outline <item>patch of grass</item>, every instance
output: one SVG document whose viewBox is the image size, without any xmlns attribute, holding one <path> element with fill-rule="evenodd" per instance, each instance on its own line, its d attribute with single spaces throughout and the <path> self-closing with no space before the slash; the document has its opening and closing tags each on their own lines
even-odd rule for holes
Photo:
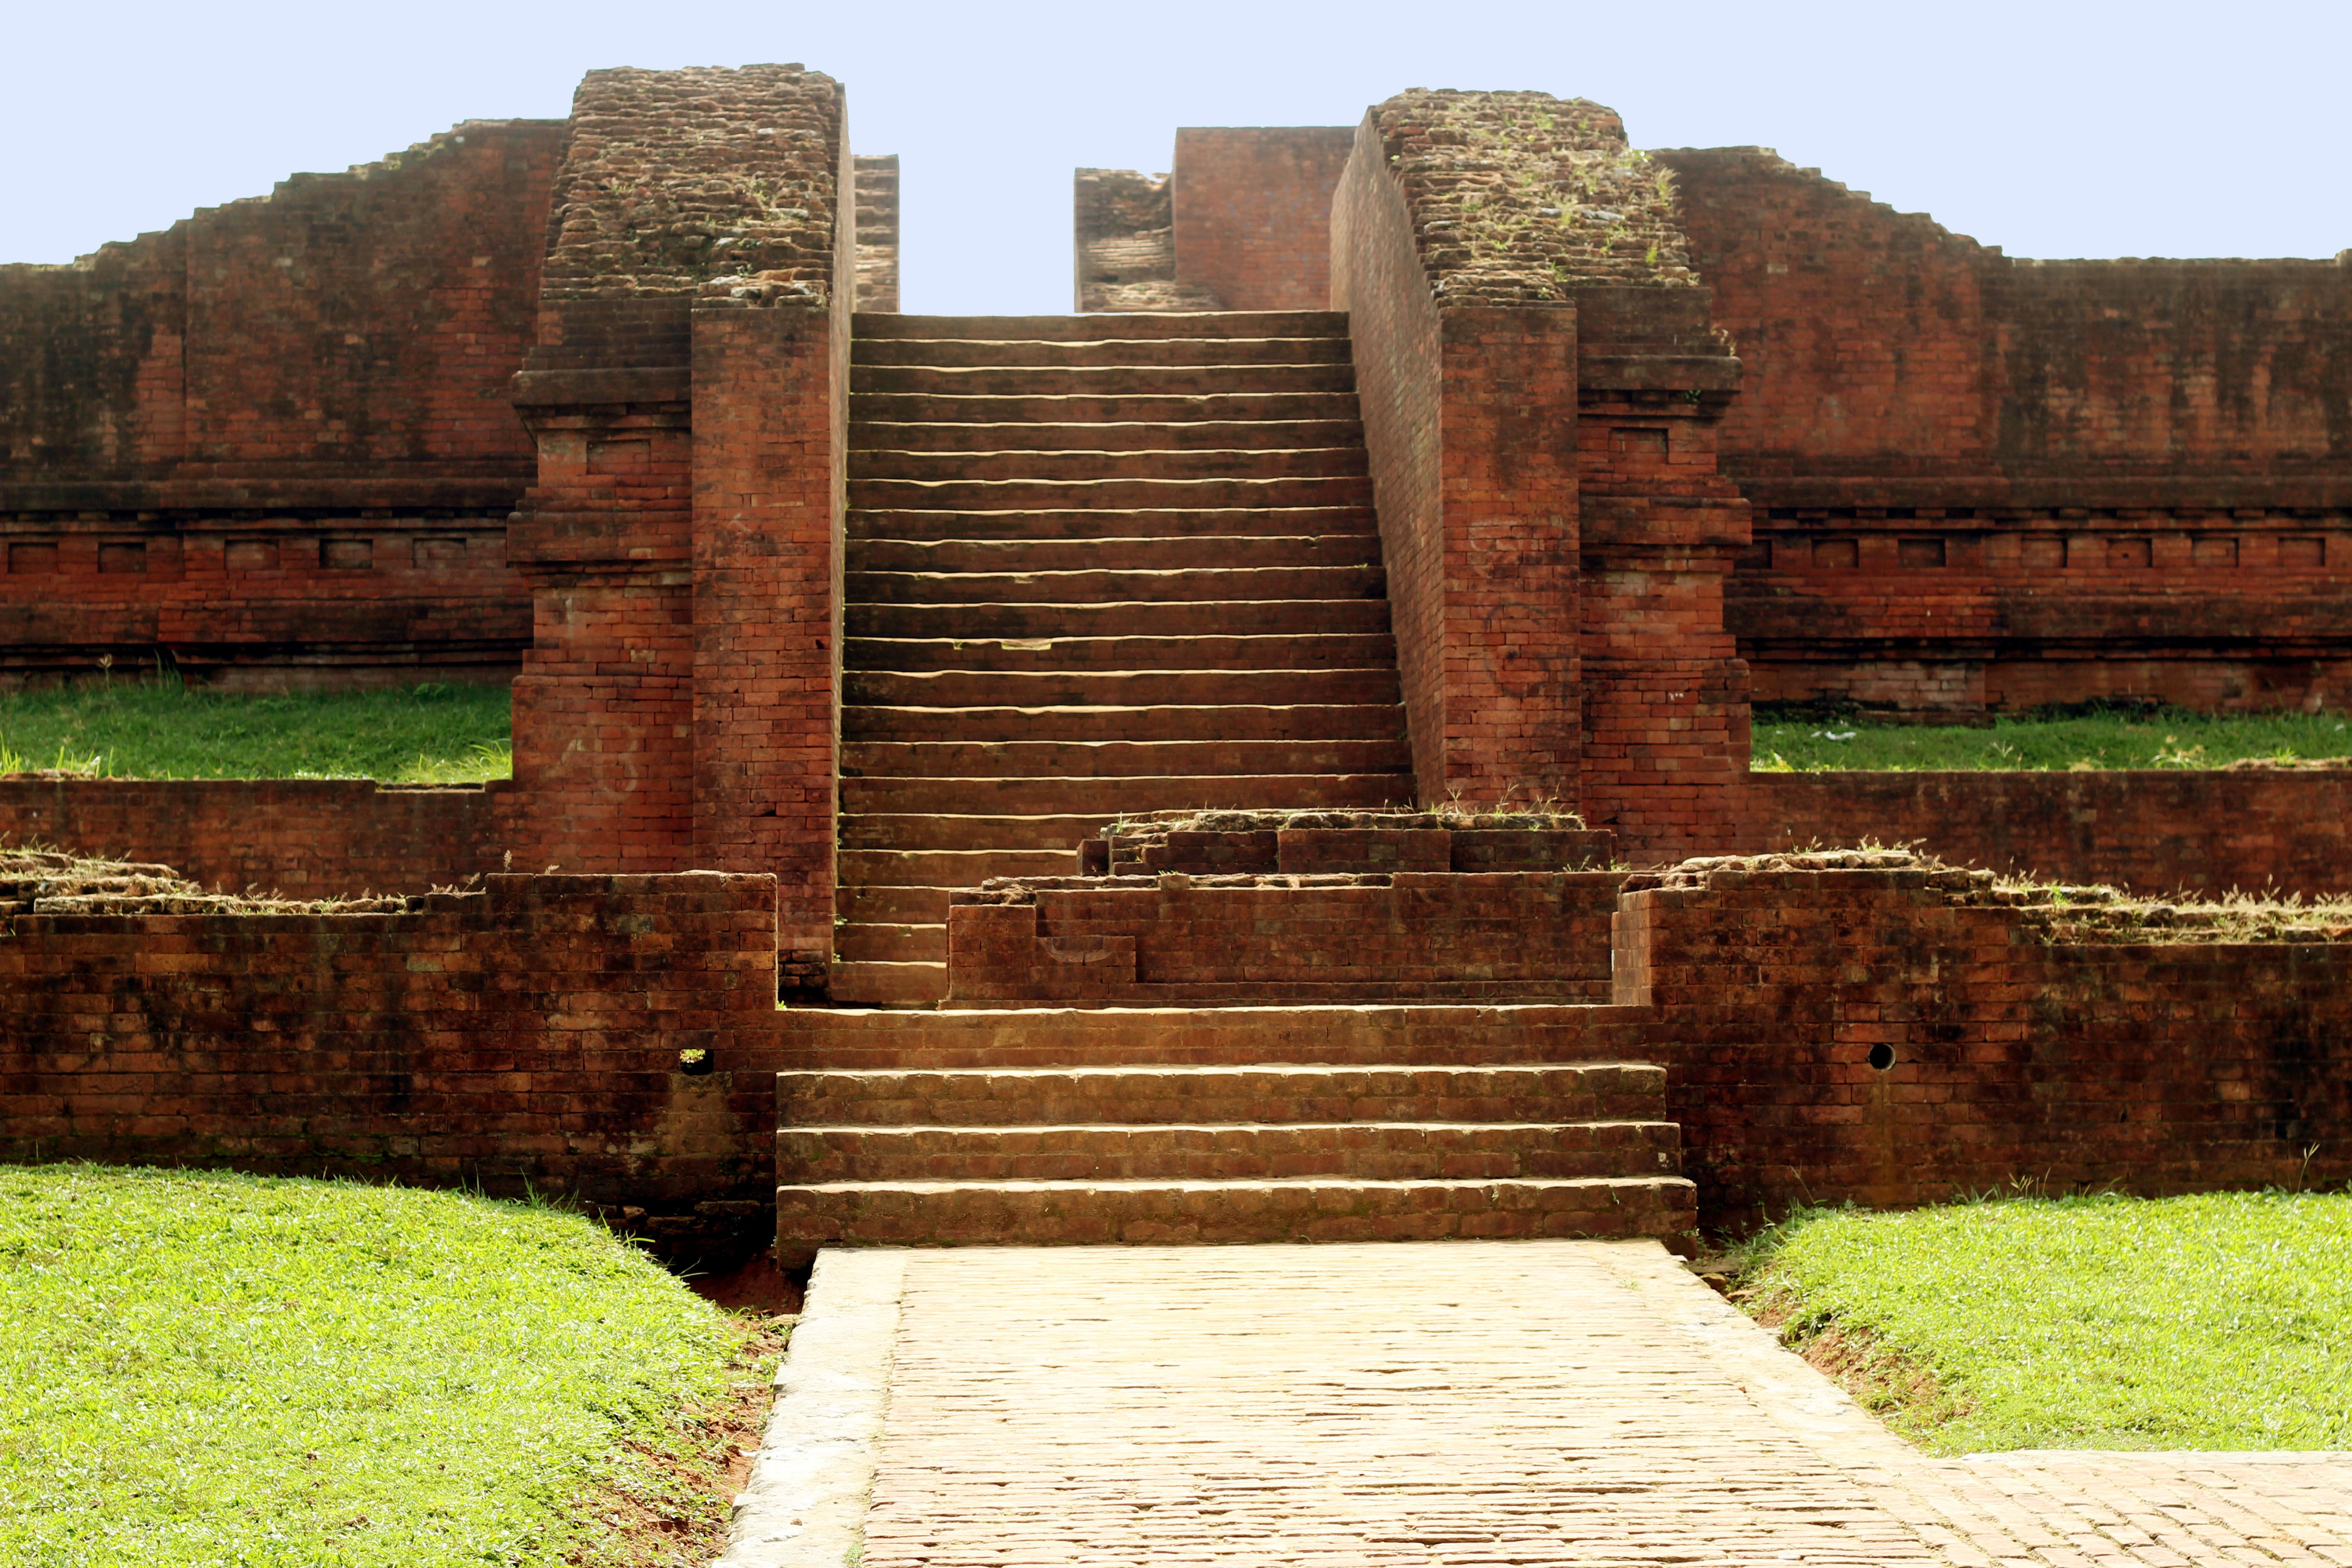
<svg viewBox="0 0 2352 1568">
<path fill-rule="evenodd" d="M 117 680 L 48 690 L 0 694 L 0 773 L 55 768 L 127 779 L 352 777 L 404 784 L 463 784 L 508 777 L 512 772 L 510 697 L 507 688 L 432 683 L 381 691 L 245 695 L 186 688 L 175 679 Z"/>
<path fill-rule="evenodd" d="M 2241 761 L 2295 762 L 2352 757 L 2352 722 L 2342 714 L 2285 712 L 2210 715 L 2166 710 L 2151 713 L 2108 711 L 2079 716 L 2000 719 L 1989 728 L 1874 725 L 1859 721 L 1788 721 L 1759 715 L 1753 728 L 1753 767 L 1758 771 L 2046 771 L 2221 767 Z"/>
<path fill-rule="evenodd" d="M 373 1568 L 708 1562 L 724 1538 L 711 1435 L 747 1331 L 586 1218 L 551 1208 L 442 1193 L 226 1174 L 63 1165 L 0 1168 L 0 1561 L 30 1568 Z"/>
<path fill-rule="evenodd" d="M 1912 1440 L 1938 1454 L 2026 1448 L 2322 1449 L 2352 1447 L 2352 1194 L 2264 1192 L 2147 1200 L 2113 1196 L 2001 1199 L 1895 1213 L 1806 1211 L 1769 1235 L 1739 1298 Z"/>
</svg>

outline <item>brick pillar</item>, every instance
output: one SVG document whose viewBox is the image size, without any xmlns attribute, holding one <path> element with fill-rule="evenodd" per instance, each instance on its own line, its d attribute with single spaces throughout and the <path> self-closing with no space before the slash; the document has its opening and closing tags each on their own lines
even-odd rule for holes
<svg viewBox="0 0 2352 1568">
<path fill-rule="evenodd" d="M 1750 748 L 1747 671 L 1723 620 L 1724 582 L 1749 537 L 1748 503 L 1717 468 L 1717 427 L 1738 384 L 1740 365 L 1710 324 L 1705 289 L 1580 289 L 1580 361 L 1578 424 L 1582 558 L 1583 810 L 1591 824 L 1616 831 L 1623 853 L 1642 863 L 1737 847 Z"/>
<path fill-rule="evenodd" d="M 844 462 L 849 330 L 845 312 L 793 303 L 753 308 L 707 300 L 693 312 L 692 814 L 695 864 L 707 868 L 777 876 L 779 964 L 786 990 L 804 993 L 823 985 L 833 943 Z"/>
<path fill-rule="evenodd" d="M 516 380 L 514 402 L 539 445 L 539 476 L 509 523 L 509 557 L 531 587 L 534 642 L 514 687 L 516 869 L 559 866 L 566 873 L 673 871 L 688 868 L 692 850 L 690 454 L 686 300 L 565 301 L 542 311 L 540 341 Z"/>
<path fill-rule="evenodd" d="M 1579 806 L 1579 522 L 1577 451 L 1577 325 L 1574 309 L 1558 306 L 1454 307 L 1440 310 L 1439 495 L 1442 549 L 1443 774 L 1422 784 L 1424 797 L 1477 803 L 1552 804 L 1562 810 Z"/>
</svg>

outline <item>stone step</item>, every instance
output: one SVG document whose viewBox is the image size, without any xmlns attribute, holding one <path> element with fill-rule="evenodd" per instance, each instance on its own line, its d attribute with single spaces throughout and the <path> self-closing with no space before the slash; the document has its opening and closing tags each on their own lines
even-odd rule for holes
<svg viewBox="0 0 2352 1568">
<path fill-rule="evenodd" d="M 838 929 L 845 931 L 861 925 L 935 925 L 944 929 L 950 905 L 948 888 L 844 884 L 836 891 L 836 914 L 849 923 Z"/>
<path fill-rule="evenodd" d="M 977 815 L 965 812 L 935 813 L 844 813 L 838 819 L 838 842 L 842 850 L 979 850 L 1055 849 L 1064 853 L 1062 875 L 1076 875 L 1075 850 L 1080 841 L 1096 834 L 1107 819 L 1099 813 L 1031 815 Z"/>
<path fill-rule="evenodd" d="M 933 1008 L 944 998 L 947 987 L 947 966 L 940 963 L 841 962 L 829 966 L 828 996 L 834 1005 L 888 1008 Z"/>
<path fill-rule="evenodd" d="M 852 396 L 871 395 L 982 395 L 996 397 L 1076 396 L 1096 398 L 1197 396 L 1223 395 L 1352 394 L 1355 389 L 1353 366 L 1344 361 L 1334 363 L 1181 365 L 1107 365 L 1066 367 L 853 365 L 851 373 Z"/>
<path fill-rule="evenodd" d="M 1117 338 L 1160 340 L 1187 337 L 1347 337 L 1348 315 L 1331 311 L 1203 311 L 1028 316 L 956 316 L 864 312 L 853 316 L 853 339 L 1007 340 L 1040 342 L 1100 341 Z"/>
<path fill-rule="evenodd" d="M 1010 421 L 859 419 L 848 427 L 851 451 L 1003 453 L 1012 451 L 1115 452 L 1202 450 L 1247 451 L 1363 448 L 1363 436 L 1360 421 L 1344 416 L 1326 418 L 1185 420 L 1178 418 L 1056 422 L 1041 417 Z"/>
<path fill-rule="evenodd" d="M 845 573 L 843 591 L 846 605 L 897 604 L 1022 605 L 1036 605 L 1339 599 L 1385 600 L 1385 573 L 1373 564 L 1308 566 L 995 572 L 899 572 L 856 570 Z"/>
<path fill-rule="evenodd" d="M 837 875 L 842 883 L 950 889 L 973 888 L 992 878 L 1068 875 L 1073 863 L 1072 848 L 1007 848 L 993 849 L 937 850 L 842 849 L 836 852 Z"/>
<path fill-rule="evenodd" d="M 1126 1124 L 1658 1120 L 1664 1105 L 1665 1069 L 1646 1063 L 1577 1062 L 1429 1067 L 1286 1064 L 785 1070 L 777 1076 L 780 1125 L 898 1125 L 1011 1126 L 1105 1122 Z"/>
<path fill-rule="evenodd" d="M 888 741 L 1202 741 L 1222 737 L 1233 740 L 1375 740 L 1402 738 L 1406 731 L 1402 705 L 1292 706 L 1162 706 L 1119 708 L 973 708 L 844 707 L 840 731 L 844 742 Z"/>
<path fill-rule="evenodd" d="M 1173 1065 L 1353 1065 L 1381 1068 L 1649 1060 L 1667 1036 L 1653 1009 L 1559 1002 L 1465 1005 L 1416 1001 L 1406 1003 L 1290 1004 L 1237 1008 L 1179 1007 L 1096 1009 L 1045 1005 L 1024 1009 L 940 1009 L 920 1016 L 844 1010 L 793 1010 L 782 1020 L 796 1067 L 922 1069 L 1131 1065 L 1157 1069 Z M 1626 1113 L 1633 1120 L 1663 1120 L 1663 1106 Z M 939 891 L 940 916 L 945 920 L 947 892 Z M 1576 1119 L 1566 1113 L 1549 1113 L 1541 1119 Z"/>
<path fill-rule="evenodd" d="M 1059 540 L 1010 539 L 855 540 L 847 546 L 847 567 L 853 572 L 993 573 L 1093 570 L 1147 571 L 1297 567 L 1350 567 L 1378 564 L 1381 548 L 1376 535 L 1344 534 L 1330 536 L 1177 536 Z"/>
<path fill-rule="evenodd" d="M 1653 1120 L 1572 1121 L 1422 1123 L 1349 1122 L 995 1127 L 915 1126 L 784 1127 L 777 1134 L 778 1179 L 790 1185 L 859 1182 L 1134 1181 L 1276 1180 L 1331 1176 L 1388 1181 L 1549 1179 L 1680 1175 L 1679 1125 Z"/>
<path fill-rule="evenodd" d="M 1044 741 L 899 742 L 846 740 L 841 752 L 842 777 L 910 779 L 1042 779 L 1236 778 L 1282 774 L 1381 774 L 1411 779 L 1410 744 L 1401 734 L 1386 738 L 1264 741 L 1081 742 Z"/>
<path fill-rule="evenodd" d="M 850 511 L 845 531 L 851 541 L 996 540 L 1073 541 L 1161 538 L 1349 537 L 1378 541 L 1377 520 L 1369 506 L 1265 508 L 1069 509 L 1030 510 L 877 510 Z"/>
<path fill-rule="evenodd" d="M 1300 421 L 1328 421 L 1360 429 L 1358 401 L 1353 391 L 1261 392 L 1238 390 L 1185 394 L 1086 395 L 1076 394 L 862 393 L 856 398 L 854 414 L 858 421 L 908 425 L 1034 425 L 1042 426 L 1251 425 Z"/>
<path fill-rule="evenodd" d="M 1305 506 L 1370 506 L 1372 500 L 1371 481 L 1364 476 L 1280 478 L 914 479 L 851 478 L 847 482 L 847 505 L 857 510 L 988 510 L 1139 509 L 1258 508 Z"/>
<path fill-rule="evenodd" d="M 1374 668 L 1395 669 L 1394 637 L 1378 633 L 1323 636 L 1161 637 L 1123 637 L 976 639 L 849 638 L 842 652 L 845 668 L 868 671 L 990 670 L 1040 672 L 1071 670 L 1226 670 Z"/>
<path fill-rule="evenodd" d="M 980 813 L 993 816 L 1081 816 L 1104 824 L 1124 815 L 1198 808 L 1243 809 L 1367 808 L 1411 802 L 1414 784 L 1410 773 L 1394 773 L 1094 777 L 844 777 L 839 789 L 843 814 Z"/>
<path fill-rule="evenodd" d="M 847 454 L 849 480 L 1093 482 L 1117 480 L 1265 480 L 1356 477 L 1369 473 L 1366 453 L 1359 446 L 1296 448 L 1227 448 L 1108 451 L 1083 450 L 926 451 L 854 449 Z"/>
<path fill-rule="evenodd" d="M 854 668 L 844 671 L 841 700 L 845 707 L 994 708 L 1201 706 L 1261 705 L 1297 706 L 1394 705 L 1402 701 L 1398 675 L 1393 667 L 1348 669 L 1071 671 L 890 671 Z"/>
<path fill-rule="evenodd" d="M 801 1267 L 824 1245 L 1270 1243 L 1558 1237 L 1655 1238 L 1686 1245 L 1696 1228 L 1695 1186 L 1685 1178 L 1659 1177 L 1474 1182 L 1370 1182 L 1332 1178 L 1257 1182 L 879 1183 L 781 1186 L 778 1191 L 778 1258 L 785 1267 Z"/>
<path fill-rule="evenodd" d="M 835 952 L 836 959 L 848 963 L 914 963 L 942 965 L 948 957 L 948 937 L 945 923 L 853 922 L 835 928 Z M 935 894 L 944 898 L 947 889 L 936 889 Z"/>
<path fill-rule="evenodd" d="M 990 604 L 940 603 L 850 604 L 845 605 L 845 633 L 852 638 L 983 639 L 1052 640 L 1059 637 L 1118 635 L 1168 637 L 1207 636 L 1371 635 L 1390 633 L 1389 606 L 1385 598 L 1358 598 L 1042 604 L 1031 600 Z"/>
<path fill-rule="evenodd" d="M 937 368 L 1254 367 L 1351 363 L 1351 346 L 1346 339 L 1329 336 L 1287 337 L 1117 337 L 1086 340 L 875 337 L 852 341 L 852 366 Z"/>
</svg>

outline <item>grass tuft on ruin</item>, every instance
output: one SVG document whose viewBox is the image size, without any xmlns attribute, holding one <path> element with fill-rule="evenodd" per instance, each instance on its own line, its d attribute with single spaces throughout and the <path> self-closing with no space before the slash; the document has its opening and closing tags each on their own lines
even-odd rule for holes
<svg viewBox="0 0 2352 1568">
<path fill-rule="evenodd" d="M 0 1169 L 0 1563 L 124 1567 L 386 1568 L 705 1563 L 724 1545 L 726 1466 L 773 1362 L 752 1325 L 709 1307 L 651 1261 L 585 1217 L 545 1205 L 353 1184 L 68 1164 Z"/>
<path fill-rule="evenodd" d="M 509 777 L 512 773 L 510 698 L 508 688 L 432 682 L 385 690 L 260 694 L 226 693 L 186 686 L 169 677 L 135 680 L 115 678 L 50 689 L 0 694 L 0 775 L 28 773 L 139 779 L 356 778 L 406 784 L 471 784 Z"/>
<path fill-rule="evenodd" d="M 1738 1299 L 1906 1437 L 1939 1455 L 2035 1448 L 2252 1450 L 2352 1448 L 2352 1193 L 2231 1192 L 2153 1200 L 2114 1195 L 1996 1198 L 1902 1212 L 1804 1210 L 1759 1240 Z"/>
<path fill-rule="evenodd" d="M 1758 772 L 2200 770 L 2241 766 L 2291 766 L 2352 760 L 2352 720 L 2340 713 L 2264 712 L 2213 714 L 2117 708 L 2000 719 L 1987 727 L 1874 724 L 1856 718 L 1791 718 L 1760 709 L 1752 729 L 1752 767 Z"/>
</svg>

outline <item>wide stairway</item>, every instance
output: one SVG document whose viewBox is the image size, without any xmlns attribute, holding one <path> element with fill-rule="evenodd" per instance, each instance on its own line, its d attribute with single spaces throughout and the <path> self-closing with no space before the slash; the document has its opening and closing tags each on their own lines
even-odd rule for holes
<svg viewBox="0 0 2352 1568">
<path fill-rule="evenodd" d="M 787 1264 L 804 1262 L 824 1244 L 1204 1243 L 1648 1236 L 1679 1245 L 1695 1232 L 1695 1186 L 1681 1173 L 1680 1129 L 1670 1118 L 1665 1068 L 1642 1058 L 1651 1041 L 1632 1008 L 1550 1006 L 1438 1006 L 1023 1012 L 787 1012 L 795 1068 L 779 1074 L 779 1249 Z"/>
<path fill-rule="evenodd" d="M 1410 761 L 1344 316 L 1323 312 L 1017 318 L 858 315 L 855 326 L 842 730 L 841 889 L 831 997 L 838 1005 L 931 1007 L 945 994 L 947 890 L 996 877 L 1067 872 L 1076 843 L 1120 814 L 1207 806 L 1367 806 L 1411 799 Z"/>
</svg>

